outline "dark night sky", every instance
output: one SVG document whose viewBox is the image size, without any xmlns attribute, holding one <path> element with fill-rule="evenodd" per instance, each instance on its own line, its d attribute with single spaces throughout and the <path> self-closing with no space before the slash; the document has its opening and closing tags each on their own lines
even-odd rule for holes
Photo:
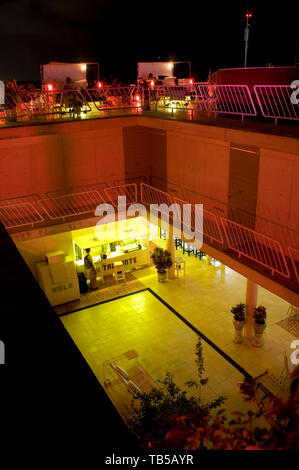
<svg viewBox="0 0 299 470">
<path fill-rule="evenodd" d="M 268 61 L 276 65 L 294 65 L 296 51 L 296 40 L 298 36 L 298 2 L 279 2 L 258 0 L 204 1 L 182 1 L 178 2 L 146 0 L 132 1 L 92 0 L 0 0 L 0 79 L 10 79 L 14 78 L 18 80 L 39 79 L 39 65 L 54 61 L 77 62 L 91 61 L 100 62 L 100 74 L 105 78 L 110 74 L 121 79 L 136 80 L 136 61 L 164 59 L 181 60 L 191 60 L 194 79 L 205 80 L 210 69 L 215 70 L 221 67 L 238 67 L 243 65 L 245 12 L 247 4 L 254 13 L 254 17 L 251 22 L 248 66 L 264 66 Z"/>
</svg>

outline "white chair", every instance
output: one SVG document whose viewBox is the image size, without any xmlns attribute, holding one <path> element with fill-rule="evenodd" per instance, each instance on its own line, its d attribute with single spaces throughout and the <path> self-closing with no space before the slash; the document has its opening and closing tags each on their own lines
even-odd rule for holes
<svg viewBox="0 0 299 470">
<path fill-rule="evenodd" d="M 97 281 L 100 280 L 102 282 L 104 282 L 104 277 L 102 264 L 100 263 L 95 263 L 96 270 L 97 276 Z"/>
<path fill-rule="evenodd" d="M 180 257 L 176 257 L 178 258 L 175 258 L 175 272 L 178 278 L 180 273 L 183 272 L 185 278 L 185 259 Z"/>
<path fill-rule="evenodd" d="M 126 268 L 121 261 L 118 261 L 114 263 L 115 273 L 114 271 L 114 276 L 116 284 L 117 284 L 122 281 L 124 281 L 126 284 L 126 277 L 125 270 Z"/>
</svg>

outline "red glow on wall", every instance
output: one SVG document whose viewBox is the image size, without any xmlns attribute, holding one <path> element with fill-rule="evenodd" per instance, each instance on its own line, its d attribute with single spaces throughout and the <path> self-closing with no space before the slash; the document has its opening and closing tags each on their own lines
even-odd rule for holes
<svg viewBox="0 0 299 470">
<path fill-rule="evenodd" d="M 47 87 L 48 91 L 53 91 L 53 85 L 52 84 L 48 84 Z"/>
</svg>

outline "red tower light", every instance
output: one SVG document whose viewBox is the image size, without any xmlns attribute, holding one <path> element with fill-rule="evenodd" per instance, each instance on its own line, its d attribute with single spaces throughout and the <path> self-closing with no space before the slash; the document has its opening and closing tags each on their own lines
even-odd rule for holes
<svg viewBox="0 0 299 470">
<path fill-rule="evenodd" d="M 102 87 L 102 83 L 99 81 L 97 84 L 98 88 L 101 88 Z"/>
<path fill-rule="evenodd" d="M 51 84 L 47 84 L 47 90 L 49 91 L 53 91 L 53 85 Z"/>
<path fill-rule="evenodd" d="M 246 13 L 245 17 L 248 18 L 252 18 L 252 13 Z"/>
<path fill-rule="evenodd" d="M 193 83 L 193 79 L 190 79 L 189 82 L 192 86 Z"/>
</svg>

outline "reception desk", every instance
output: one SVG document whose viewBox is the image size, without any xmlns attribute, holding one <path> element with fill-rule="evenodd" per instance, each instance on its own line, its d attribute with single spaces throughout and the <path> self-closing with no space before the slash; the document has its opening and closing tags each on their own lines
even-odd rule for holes
<svg viewBox="0 0 299 470">
<path fill-rule="evenodd" d="M 93 256 L 93 260 L 96 268 L 98 267 L 99 271 L 105 276 L 113 274 L 115 270 L 114 262 L 118 261 L 122 261 L 125 266 L 126 266 L 126 270 L 143 266 L 148 264 L 148 251 L 144 246 L 139 249 L 126 253 L 119 251 L 110 253 L 105 260 L 101 260 L 101 256 Z M 82 259 L 76 261 L 76 267 L 78 272 L 84 272 L 84 260 Z"/>
</svg>

